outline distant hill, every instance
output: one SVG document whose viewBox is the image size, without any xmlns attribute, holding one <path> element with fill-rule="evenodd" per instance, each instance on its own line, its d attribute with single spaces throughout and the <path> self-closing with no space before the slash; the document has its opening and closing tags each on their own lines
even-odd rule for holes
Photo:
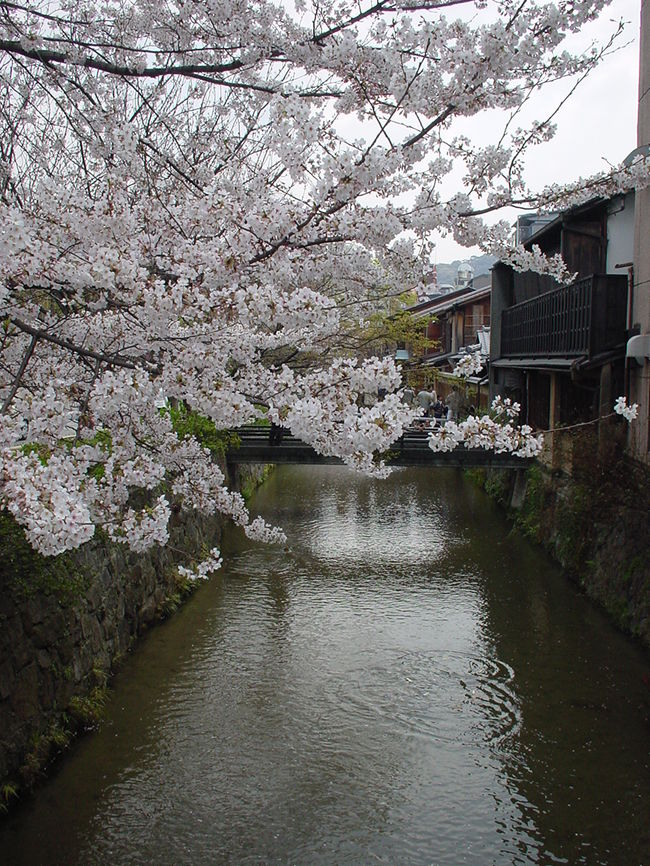
<svg viewBox="0 0 650 866">
<path fill-rule="evenodd" d="M 441 263 L 437 264 L 437 271 L 438 285 L 445 284 L 454 284 L 456 279 L 459 265 L 469 262 L 473 269 L 476 277 L 482 274 L 488 273 L 491 267 L 496 261 L 496 257 L 488 255 L 481 255 L 479 256 L 472 256 L 467 259 L 462 259 L 456 260 L 450 263 Z"/>
</svg>

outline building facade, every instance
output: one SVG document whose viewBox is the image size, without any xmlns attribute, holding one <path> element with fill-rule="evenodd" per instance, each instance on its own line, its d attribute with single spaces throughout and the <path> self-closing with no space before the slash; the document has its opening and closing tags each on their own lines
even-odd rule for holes
<svg viewBox="0 0 650 866">
<path fill-rule="evenodd" d="M 636 343 L 637 349 L 628 359 L 630 401 L 639 403 L 639 413 L 637 421 L 630 425 L 629 438 L 629 449 L 633 457 L 650 465 L 650 353 L 648 349 L 650 345 L 650 189 L 637 191 L 634 257 L 634 285 L 630 314 L 633 328 L 642 339 Z M 641 11 L 640 66 L 637 141 L 640 148 L 650 145 L 650 0 L 642 0 Z"/>
<path fill-rule="evenodd" d="M 490 388 L 492 395 L 509 396 L 522 404 L 522 419 L 541 431 L 593 420 L 611 412 L 615 397 L 625 392 L 625 350 L 627 338 L 634 231 L 634 193 L 606 199 L 598 199 L 560 214 L 544 226 L 526 242 L 525 247 L 539 246 L 546 255 L 561 254 L 569 271 L 577 274 L 576 280 L 569 286 L 560 286 L 553 278 L 530 271 L 519 273 L 503 263 L 496 263 L 492 273 L 492 298 Z"/>
</svg>

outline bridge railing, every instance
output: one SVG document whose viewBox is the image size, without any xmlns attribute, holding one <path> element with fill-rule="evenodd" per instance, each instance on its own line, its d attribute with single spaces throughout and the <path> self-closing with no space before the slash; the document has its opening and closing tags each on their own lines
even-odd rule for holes
<svg viewBox="0 0 650 866">
<path fill-rule="evenodd" d="M 391 466 L 428 466 L 467 467 L 476 466 L 500 468 L 524 468 L 533 461 L 508 454 L 499 454 L 481 449 L 470 449 L 460 446 L 449 452 L 433 452 L 427 441 L 432 426 L 416 426 L 407 429 L 382 457 Z M 271 427 L 251 426 L 235 429 L 240 445 L 228 451 L 227 458 L 228 463 L 323 464 L 342 464 L 340 458 L 323 456 L 288 431 L 284 431 L 278 444 L 270 444 Z M 436 426 L 445 423 L 436 419 Z M 435 419 L 429 419 L 433 425 Z"/>
</svg>

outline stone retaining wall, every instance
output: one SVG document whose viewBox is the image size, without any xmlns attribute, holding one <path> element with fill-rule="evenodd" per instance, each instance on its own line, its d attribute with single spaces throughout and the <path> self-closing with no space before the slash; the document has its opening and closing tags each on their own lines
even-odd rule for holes
<svg viewBox="0 0 650 866">
<path fill-rule="evenodd" d="M 115 664 L 131 648 L 137 636 L 153 622 L 175 610 L 191 585 L 177 574 L 176 564 L 187 559 L 181 552 L 196 556 L 220 544 L 221 519 L 174 515 L 170 523 L 170 545 L 142 554 L 133 554 L 126 547 L 98 538 L 74 552 L 47 559 L 33 552 L 10 516 L 0 513 L 0 811 L 5 807 L 13 789 L 28 789 L 54 754 L 66 746 L 74 732 L 95 722 L 105 696 L 105 685 Z M 263 467 L 247 467 L 240 481 L 251 490 L 265 475 Z"/>
<path fill-rule="evenodd" d="M 28 786 L 56 747 L 63 745 L 74 728 L 92 721 L 94 709 L 90 700 L 101 701 L 101 690 L 115 662 L 128 651 L 138 634 L 179 600 L 186 587 L 174 568 L 179 557 L 167 548 L 158 548 L 146 554 L 135 555 L 123 546 L 100 541 L 88 544 L 59 563 L 55 571 L 48 571 L 49 563 L 31 553 L 23 541 L 5 525 L 5 542 L 19 547 L 21 568 L 13 569 L 14 557 L 5 548 L 0 581 L 0 780 L 10 779 L 21 787 Z M 217 520 L 194 517 L 181 523 L 177 517 L 171 531 L 171 546 L 195 553 L 218 545 L 221 530 Z"/>
<path fill-rule="evenodd" d="M 599 454 L 587 439 L 579 450 L 582 458 L 570 473 L 537 466 L 525 473 L 525 496 L 521 496 L 521 472 L 518 484 L 516 472 L 486 474 L 481 478 L 485 488 L 507 508 L 515 524 L 535 541 L 543 545 L 592 600 L 604 608 L 619 628 L 639 639 L 646 647 L 650 648 L 650 535 L 648 521 L 650 510 L 650 471 L 643 464 L 621 455 Z"/>
</svg>

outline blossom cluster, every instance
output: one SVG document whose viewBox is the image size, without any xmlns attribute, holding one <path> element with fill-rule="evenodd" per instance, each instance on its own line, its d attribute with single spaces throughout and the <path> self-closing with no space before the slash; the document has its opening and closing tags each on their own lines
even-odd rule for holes
<svg viewBox="0 0 650 866">
<path fill-rule="evenodd" d="M 497 418 L 504 415 L 509 419 L 513 419 L 519 416 L 521 409 L 520 404 L 508 397 L 504 398 L 500 395 L 497 395 L 493 400 L 491 404 L 491 411 Z"/>
<path fill-rule="evenodd" d="M 624 396 L 619 396 L 615 402 L 614 407 L 614 412 L 624 417 L 629 422 L 630 422 L 636 419 L 638 415 L 638 404 L 634 403 L 629 405 L 627 403 L 627 398 Z"/>
<path fill-rule="evenodd" d="M 581 53 L 565 50 L 565 40 L 602 11 L 607 1 L 474 4 L 477 15 L 465 14 L 467 3 L 370 3 L 354 9 L 339 0 L 282 4 L 267 0 L 171 4 L 155 0 L 133 0 L 129 3 L 37 0 L 4 6 L 0 26 L 0 142 L 0 346 L 0 505 L 12 513 L 36 548 L 49 556 L 81 545 L 99 528 L 136 551 L 167 542 L 170 514 L 177 508 L 225 514 L 255 539 L 282 543 L 282 531 L 250 516 L 242 496 L 227 488 L 225 471 L 198 439 L 173 427 L 171 408 L 183 405 L 222 432 L 267 416 L 322 452 L 380 476 L 387 471 L 380 459 L 419 413 L 400 400 L 401 370 L 366 342 L 367 320 L 391 298 L 418 285 L 438 231 L 563 280 L 570 278 L 561 261 L 510 246 L 506 223 L 488 224 L 482 215 L 514 203 L 551 210 L 591 195 L 649 184 L 650 167 L 644 158 L 591 180 L 536 192 L 526 187 L 522 166 L 528 151 L 553 135 L 550 123 L 519 129 L 514 120 L 539 88 L 586 73 L 602 59 L 607 46 Z M 504 407 L 505 419 L 472 418 L 436 433 L 435 448 L 459 444 L 533 454 L 536 440 L 525 427 L 517 428 Z M 485 111 L 505 111 L 504 128 L 494 142 L 475 142 L 453 134 L 452 124 Z M 451 175 L 462 178 L 453 196 L 443 195 L 443 180 Z M 467 356 L 462 373 L 476 372 L 478 359 Z M 217 567 L 219 554 L 211 552 L 203 569 Z"/>
<path fill-rule="evenodd" d="M 467 378 L 480 372 L 484 365 L 480 352 L 466 354 L 460 357 L 451 373 L 457 377 Z"/>
<path fill-rule="evenodd" d="M 460 446 L 472 449 L 492 450 L 496 453 L 510 453 L 523 458 L 538 457 L 543 447 L 543 434 L 535 434 L 529 425 L 514 425 L 513 420 L 519 415 L 520 407 L 516 402 L 496 397 L 491 407 L 494 416 L 487 414 L 480 416 L 471 415 L 461 422 L 448 421 L 443 425 L 432 430 L 428 436 L 429 447 L 435 452 L 449 452 Z"/>
<path fill-rule="evenodd" d="M 190 566 L 185 566 L 181 565 L 176 568 L 180 576 L 185 578 L 192 582 L 207 579 L 211 573 L 217 570 L 221 567 L 223 561 L 218 548 L 212 548 L 207 555 L 197 564 Z"/>
</svg>

